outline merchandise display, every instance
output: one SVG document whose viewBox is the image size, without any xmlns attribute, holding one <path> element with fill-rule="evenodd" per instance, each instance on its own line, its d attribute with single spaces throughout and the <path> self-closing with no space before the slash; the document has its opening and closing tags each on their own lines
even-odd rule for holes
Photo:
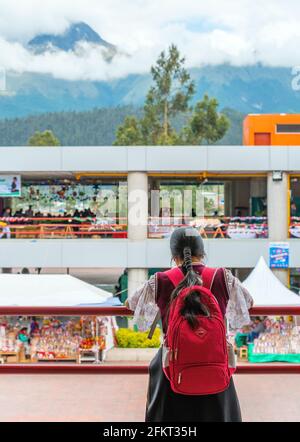
<svg viewBox="0 0 300 442">
<path fill-rule="evenodd" d="M 99 362 L 103 360 L 103 354 L 109 347 L 107 344 L 107 337 L 110 333 L 114 336 L 113 323 L 108 321 L 106 317 L 74 317 L 70 318 L 60 317 L 0 317 L 0 363 L 19 362 L 41 362 L 46 361 L 61 362 Z M 85 359 L 85 353 L 89 353 L 89 357 Z"/>
<path fill-rule="evenodd" d="M 253 322 L 252 326 L 237 333 L 235 337 L 235 342 L 238 354 L 241 360 L 243 359 L 242 354 L 245 355 L 247 352 L 247 358 L 249 362 L 257 363 L 262 362 L 300 362 L 300 326 L 297 326 L 290 317 L 281 317 L 279 318 L 256 318 Z"/>
<path fill-rule="evenodd" d="M 261 334 L 258 338 L 254 340 L 253 349 L 253 354 L 262 354 L 266 353 L 271 354 L 300 354 L 300 327 L 290 324 L 286 324 L 286 327 L 282 330 L 276 327 L 270 331 Z"/>
</svg>

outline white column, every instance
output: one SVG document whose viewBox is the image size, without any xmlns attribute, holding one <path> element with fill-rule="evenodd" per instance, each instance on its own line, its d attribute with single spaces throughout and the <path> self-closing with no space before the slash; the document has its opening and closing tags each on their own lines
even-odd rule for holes
<svg viewBox="0 0 300 442">
<path fill-rule="evenodd" d="M 267 202 L 268 206 L 268 220 L 269 240 L 272 241 L 278 242 L 287 240 L 288 226 L 288 221 L 287 217 L 288 211 L 288 173 L 283 173 L 281 181 L 273 181 L 272 172 L 268 174 L 268 198 Z M 288 271 L 285 269 L 273 269 L 273 273 L 279 278 L 282 283 L 288 286 Z"/>
<path fill-rule="evenodd" d="M 147 240 L 148 232 L 148 177 L 146 173 L 142 172 L 130 172 L 128 175 L 128 237 L 129 241 L 143 241 Z M 130 268 L 128 271 L 128 296 L 130 296 L 136 289 L 139 286 L 148 278 L 148 269 L 142 268 Z"/>
<path fill-rule="evenodd" d="M 128 294 L 129 296 L 133 294 L 135 290 L 141 286 L 148 278 L 148 269 L 140 268 L 130 268 L 132 269 L 128 269 Z"/>
</svg>

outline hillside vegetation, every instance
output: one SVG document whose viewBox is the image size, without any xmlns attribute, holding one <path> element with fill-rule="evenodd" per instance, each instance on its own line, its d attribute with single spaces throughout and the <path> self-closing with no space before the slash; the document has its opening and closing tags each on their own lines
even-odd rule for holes
<svg viewBox="0 0 300 442">
<path fill-rule="evenodd" d="M 27 145 L 28 139 L 37 131 L 51 130 L 60 141 L 63 146 L 99 146 L 112 145 L 115 140 L 116 129 L 121 125 L 127 115 L 140 115 L 142 111 L 139 109 L 127 106 L 122 107 L 95 109 L 90 111 L 78 112 L 58 112 L 41 114 L 23 118 L 8 119 L 0 120 L 0 146 L 18 146 Z M 228 144 L 237 145 L 242 143 L 242 122 L 244 115 L 237 111 L 230 109 L 224 109 L 223 111 L 230 120 L 230 127 L 225 137 L 217 144 Z M 187 116 L 182 116 L 177 118 L 174 124 L 179 128 L 185 123 Z"/>
</svg>

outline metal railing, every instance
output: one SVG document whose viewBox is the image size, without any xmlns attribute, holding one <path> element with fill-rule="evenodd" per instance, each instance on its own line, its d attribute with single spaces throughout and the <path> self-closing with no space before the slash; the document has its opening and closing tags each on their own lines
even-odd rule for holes
<svg viewBox="0 0 300 442">
<path fill-rule="evenodd" d="M 57 365 L 48 363 L 38 364 L 21 364 L 23 363 L 11 364 L 0 364 L 0 374 L 82 374 L 121 374 L 125 375 L 132 374 L 148 374 L 148 365 L 109 365 L 104 363 L 101 365 L 91 364 L 87 365 L 73 364 Z M 95 307 L 93 306 L 85 307 L 26 307 L 0 306 L 0 316 L 36 316 L 40 315 L 67 316 L 132 316 L 133 312 L 124 307 Z M 246 364 L 237 366 L 236 374 L 300 374 L 300 364 L 285 364 L 269 363 L 267 364 Z M 300 307 L 291 306 L 269 307 L 253 307 L 250 311 L 250 316 L 269 315 L 300 315 Z"/>
</svg>

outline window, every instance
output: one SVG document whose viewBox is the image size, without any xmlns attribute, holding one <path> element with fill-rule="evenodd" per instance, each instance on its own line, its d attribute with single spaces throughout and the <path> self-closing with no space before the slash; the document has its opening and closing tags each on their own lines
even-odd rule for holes
<svg viewBox="0 0 300 442">
<path fill-rule="evenodd" d="M 277 124 L 277 133 L 300 133 L 300 124 Z"/>
</svg>

